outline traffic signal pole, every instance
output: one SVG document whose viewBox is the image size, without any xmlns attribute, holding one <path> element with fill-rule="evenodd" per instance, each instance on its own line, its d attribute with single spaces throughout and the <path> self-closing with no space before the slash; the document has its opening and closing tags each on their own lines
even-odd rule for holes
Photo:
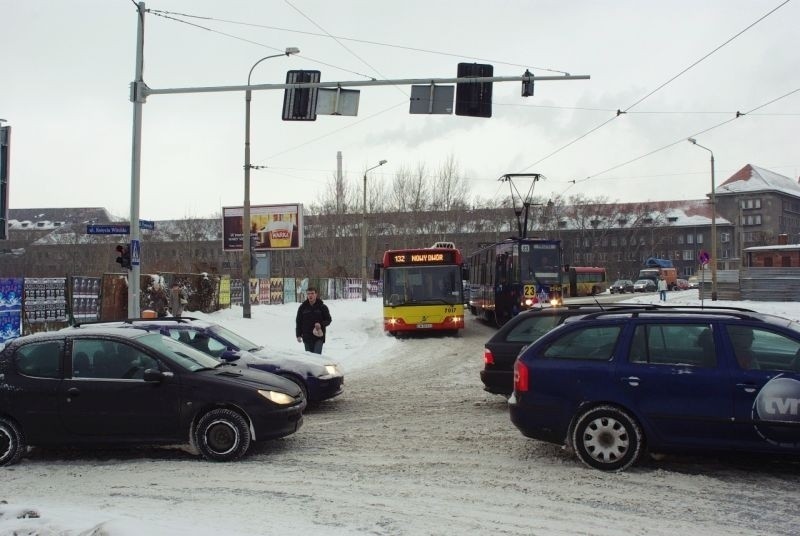
<svg viewBox="0 0 800 536">
<path fill-rule="evenodd" d="M 134 104 L 133 125 L 133 146 L 132 151 L 130 236 L 132 241 L 139 241 L 139 212 L 142 117 L 142 105 L 149 95 L 233 92 L 297 89 L 362 87 L 381 86 L 449 84 L 466 84 L 500 82 L 523 82 L 523 97 L 527 88 L 532 88 L 533 81 L 555 81 L 588 80 L 590 75 L 534 76 L 527 70 L 523 75 L 513 76 L 395 79 L 389 80 L 368 80 L 272 84 L 242 85 L 207 87 L 190 87 L 155 89 L 147 87 L 142 78 L 143 62 L 143 43 L 145 2 L 137 3 L 138 20 L 136 70 L 135 79 L 131 86 L 131 100 Z M 129 318 L 139 318 L 140 267 L 138 263 L 132 265 L 129 277 L 128 308 Z M 243 292 L 249 292 L 249 282 L 243 281 Z M 243 248 L 247 247 L 247 241 L 243 240 Z"/>
<path fill-rule="evenodd" d="M 142 106 L 145 100 L 143 74 L 144 22 L 145 2 L 138 2 L 137 7 L 138 22 L 137 34 L 135 76 L 134 81 L 131 85 L 131 100 L 133 104 L 133 122 L 132 145 L 130 217 L 130 238 L 131 244 L 140 242 L 139 216 L 140 212 L 140 184 L 142 133 Z M 128 318 L 140 318 L 140 264 L 138 260 L 132 265 L 128 275 Z"/>
</svg>

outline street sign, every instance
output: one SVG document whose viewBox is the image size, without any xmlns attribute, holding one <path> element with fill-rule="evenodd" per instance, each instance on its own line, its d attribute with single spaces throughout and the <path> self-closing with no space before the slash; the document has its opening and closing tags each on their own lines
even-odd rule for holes
<svg viewBox="0 0 800 536">
<path fill-rule="evenodd" d="M 699 262 L 703 265 L 707 265 L 709 263 L 710 259 L 709 253 L 705 251 L 701 251 L 698 257 Z"/>
<path fill-rule="evenodd" d="M 455 87 L 451 85 L 447 86 L 439 85 L 412 85 L 411 90 L 410 107 L 409 114 L 453 114 L 453 109 Z"/>
<path fill-rule="evenodd" d="M 131 266 L 136 266 L 140 265 L 140 240 L 132 240 L 130 243 L 130 262 Z"/>
<path fill-rule="evenodd" d="M 126 235 L 130 234 L 130 224 L 94 224 L 92 225 L 87 225 L 86 233 L 94 235 L 106 235 L 115 234 Z M 140 229 L 145 230 L 154 230 L 154 222 L 147 220 L 140 220 L 139 225 Z"/>
<path fill-rule="evenodd" d="M 104 235 L 117 234 L 126 235 L 130 233 L 130 226 L 126 224 L 127 225 L 87 225 L 86 233 L 93 235 Z"/>
</svg>

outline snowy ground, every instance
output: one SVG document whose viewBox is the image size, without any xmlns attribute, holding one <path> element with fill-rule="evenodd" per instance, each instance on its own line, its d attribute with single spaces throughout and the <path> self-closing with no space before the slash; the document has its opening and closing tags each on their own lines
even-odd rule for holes
<svg viewBox="0 0 800 536">
<path fill-rule="evenodd" d="M 0 469 L 0 534 L 108 535 L 305 534 L 765 534 L 796 534 L 800 521 L 798 513 L 800 466 L 790 462 L 709 457 L 681 457 L 643 464 L 619 475 L 588 470 L 557 447 L 524 438 L 509 422 L 504 399 L 482 392 L 479 376 L 483 343 L 494 330 L 470 318 L 461 337 L 397 340 L 382 334 L 380 301 L 328 301 L 334 320 L 323 353 L 342 363 L 346 375 L 345 394 L 308 413 L 303 428 L 296 434 L 261 447 L 238 462 L 223 465 L 203 461 L 181 450 L 59 451 L 35 449 L 17 465 Z M 293 333 L 294 305 L 253 307 L 253 319 L 241 319 L 241 308 L 200 316 L 222 324 L 268 346 L 302 350 Z M 800 303 L 716 302 L 712 305 L 736 305 L 800 320 Z M 668 293 L 671 303 L 699 304 L 696 291 Z M 633 297 L 638 302 L 657 301 L 657 293 Z"/>
</svg>

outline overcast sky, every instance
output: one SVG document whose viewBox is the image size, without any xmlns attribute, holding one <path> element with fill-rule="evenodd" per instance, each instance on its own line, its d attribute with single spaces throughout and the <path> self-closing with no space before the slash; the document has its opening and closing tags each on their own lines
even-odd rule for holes
<svg viewBox="0 0 800 536">
<path fill-rule="evenodd" d="M 252 163 L 269 167 L 252 171 L 252 204 L 313 203 L 336 172 L 336 153 L 341 150 L 348 182 L 360 189 L 364 170 L 385 158 L 389 163 L 369 173 L 370 180 L 389 182 L 396 170 L 425 164 L 431 173 L 452 155 L 475 198 L 508 194 L 508 185 L 497 180 L 504 173 L 542 173 L 546 178 L 535 185 L 535 195 L 606 195 L 612 202 L 701 198 L 710 191 L 709 153 L 684 141 L 691 135 L 715 153 L 717 184 L 748 163 L 797 179 L 800 171 L 797 135 L 800 118 L 800 47 L 796 46 L 800 2 L 783 0 L 457 1 L 408 0 L 403 2 L 289 0 L 152 0 L 145 5 L 189 24 L 149 13 L 145 17 L 144 81 L 152 88 L 242 85 L 255 61 L 293 45 L 302 51 L 298 56 L 268 59 L 254 68 L 252 83 L 284 83 L 286 69 L 318 69 L 324 81 L 455 77 L 458 62 L 491 63 L 496 76 L 519 76 L 528 68 L 537 76 L 590 75 L 590 80 L 539 81 L 533 97 L 521 98 L 519 82 L 494 83 L 493 118 L 408 114 L 409 86 L 363 87 L 357 117 L 320 116 L 316 122 L 281 121 L 282 90 L 254 92 L 252 107 Z M 128 95 L 135 68 L 136 10 L 132 0 L 0 0 L 0 115 L 12 128 L 10 208 L 100 206 L 126 219 L 130 212 L 132 106 Z M 151 95 L 144 106 L 140 216 L 145 219 L 206 217 L 243 202 L 244 93 L 238 92 L 185 95 Z M 529 185 L 520 179 L 518 186 L 524 193 Z M 754 113 L 735 119 L 736 111 Z"/>
</svg>

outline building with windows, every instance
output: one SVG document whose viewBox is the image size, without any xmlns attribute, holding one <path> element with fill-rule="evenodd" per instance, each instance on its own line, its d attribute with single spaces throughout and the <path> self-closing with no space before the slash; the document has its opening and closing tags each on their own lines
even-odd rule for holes
<svg viewBox="0 0 800 536">
<path fill-rule="evenodd" d="M 672 260 L 681 278 L 698 273 L 700 254 L 711 250 L 712 205 L 709 197 L 705 199 L 672 201 L 613 203 L 578 202 L 568 205 L 559 199 L 531 207 L 526 235 L 562 240 L 565 262 L 573 266 L 605 266 L 610 278 L 633 278 L 649 256 Z M 122 271 L 114 261 L 116 244 L 126 242 L 128 237 L 86 235 L 86 224 L 113 222 L 105 209 L 91 208 L 10 209 L 9 240 L 0 241 L 0 277 L 17 276 L 37 277 L 99 274 Z M 794 179 L 748 164 L 716 188 L 717 263 L 720 270 L 735 270 L 741 268 L 744 249 L 776 244 L 778 235 L 788 235 L 788 243 L 800 243 L 800 186 Z M 484 245 L 518 235 L 522 225 L 511 207 L 406 213 L 368 213 L 368 260 L 379 263 L 384 250 L 424 247 L 443 240 L 452 242 L 467 255 Z M 305 246 L 302 250 L 282 251 L 262 257 L 265 276 L 361 277 L 361 213 L 306 215 L 304 219 Z M 145 272 L 216 273 L 240 277 L 242 254 L 222 251 L 220 219 L 187 219 L 155 222 L 155 230 L 142 232 L 142 268 Z"/>
</svg>

